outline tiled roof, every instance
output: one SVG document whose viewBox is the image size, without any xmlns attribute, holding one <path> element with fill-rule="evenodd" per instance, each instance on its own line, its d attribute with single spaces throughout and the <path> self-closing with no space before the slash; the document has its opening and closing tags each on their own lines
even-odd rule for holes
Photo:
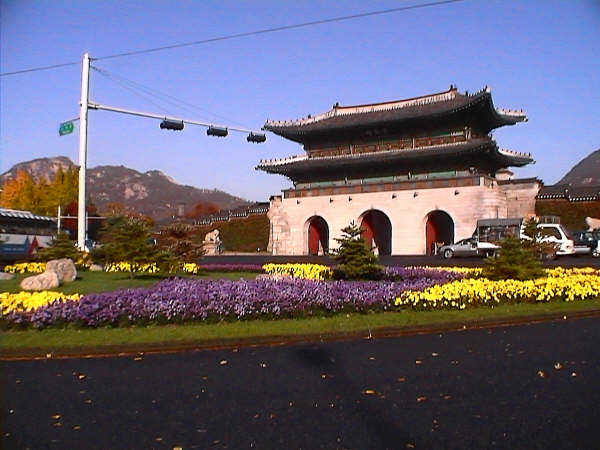
<svg viewBox="0 0 600 450">
<path fill-rule="evenodd" d="M 29 211 L 17 210 L 8 209 L 0 208 L 0 217 L 15 218 L 35 220 L 48 221 L 55 221 L 57 218 L 46 216 L 36 215 Z"/>
<path fill-rule="evenodd" d="M 256 169 L 272 173 L 277 173 L 292 177 L 301 173 L 309 174 L 311 170 L 334 171 L 340 168 L 345 168 L 356 170 L 370 166 L 382 166 L 389 167 L 394 164 L 404 164 L 430 160 L 432 156 L 443 156 L 447 158 L 459 158 L 469 155 L 481 156 L 485 152 L 487 158 L 500 167 L 507 166 L 523 166 L 533 161 L 531 155 L 499 149 L 494 141 L 488 138 L 478 138 L 463 142 L 435 146 L 357 154 L 316 157 L 309 157 L 304 155 L 272 160 L 261 160 Z"/>
<path fill-rule="evenodd" d="M 575 201 L 600 201 L 600 185 L 592 186 L 582 186 L 560 185 L 550 185 L 548 186 L 543 186 L 540 190 L 537 196 L 537 200 L 542 200 L 565 199 L 572 202 Z"/>
<path fill-rule="evenodd" d="M 475 94 L 459 93 L 456 87 L 452 86 L 448 91 L 404 100 L 372 104 L 352 106 L 344 106 L 334 105 L 332 109 L 324 113 L 295 120 L 281 121 L 267 120 L 263 128 L 283 137 L 300 142 L 311 134 L 316 134 L 328 131 L 338 131 L 361 126 L 374 126 L 396 124 L 409 120 L 438 117 L 473 108 L 478 109 L 485 113 L 490 129 L 505 125 L 510 125 L 527 120 L 526 112 L 521 111 L 501 109 L 493 107 L 490 89 L 486 87 Z"/>
</svg>

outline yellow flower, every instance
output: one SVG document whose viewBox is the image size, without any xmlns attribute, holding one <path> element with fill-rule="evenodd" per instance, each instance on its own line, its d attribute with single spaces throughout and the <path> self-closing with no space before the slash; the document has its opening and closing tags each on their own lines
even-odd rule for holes
<svg viewBox="0 0 600 450">
<path fill-rule="evenodd" d="M 21 312 L 22 311 L 33 311 L 39 308 L 50 304 L 56 301 L 62 302 L 71 301 L 80 301 L 81 294 L 72 294 L 68 295 L 58 292 L 49 291 L 29 292 L 22 291 L 18 293 L 8 293 L 6 292 L 0 293 L 0 316 L 7 314 L 13 311 Z"/>
<path fill-rule="evenodd" d="M 267 274 L 276 275 L 282 275 L 289 276 L 293 278 L 298 278 L 316 280 L 322 280 L 331 279 L 333 272 L 330 267 L 324 265 L 314 264 L 276 264 L 271 263 L 263 265 L 263 269 Z"/>
</svg>

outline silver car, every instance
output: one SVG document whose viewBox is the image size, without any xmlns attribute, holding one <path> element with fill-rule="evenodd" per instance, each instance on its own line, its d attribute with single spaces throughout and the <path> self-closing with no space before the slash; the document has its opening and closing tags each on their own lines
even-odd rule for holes
<svg viewBox="0 0 600 450">
<path fill-rule="evenodd" d="M 499 247 L 494 244 L 486 242 L 480 242 L 474 237 L 463 239 L 454 244 L 444 245 L 439 249 L 438 254 L 447 259 L 454 257 L 483 256 L 491 256 L 495 254 Z"/>
</svg>

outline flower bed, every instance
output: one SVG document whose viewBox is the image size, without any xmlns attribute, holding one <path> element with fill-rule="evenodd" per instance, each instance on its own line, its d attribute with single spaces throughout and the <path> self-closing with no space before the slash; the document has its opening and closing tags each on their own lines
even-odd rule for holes
<svg viewBox="0 0 600 450">
<path fill-rule="evenodd" d="M 185 263 L 182 269 L 184 273 L 197 274 L 200 272 L 252 272 L 259 273 L 263 272 L 263 266 L 256 264 L 209 264 L 201 265 L 194 263 Z"/>
<path fill-rule="evenodd" d="M 442 309 L 464 309 L 468 307 L 483 305 L 493 306 L 501 303 L 536 302 L 546 302 L 552 300 L 572 301 L 600 297 L 600 270 L 590 268 L 578 269 L 568 269 L 559 268 L 546 270 L 547 277 L 526 281 L 510 280 L 492 281 L 485 278 L 467 278 L 442 285 L 436 285 L 424 290 L 412 291 L 407 291 L 396 299 L 397 306 L 421 310 Z"/>
<path fill-rule="evenodd" d="M 329 266 L 317 264 L 298 264 L 300 263 L 278 264 L 271 263 L 263 265 L 263 269 L 267 274 L 288 276 L 293 278 L 313 280 L 327 280 L 332 278 L 333 271 Z"/>
<path fill-rule="evenodd" d="M 66 295 L 62 293 L 50 291 L 42 291 L 40 292 L 21 292 L 13 294 L 9 293 L 0 293 L 0 316 L 8 314 L 12 312 L 31 312 L 55 302 L 62 303 L 69 301 L 77 301 L 81 298 L 80 294 L 76 294 Z"/>
<path fill-rule="evenodd" d="M 46 266 L 46 262 L 31 262 L 27 263 L 19 263 L 5 266 L 4 271 L 8 273 L 16 273 L 20 274 L 29 273 L 41 273 L 45 271 Z"/>
<path fill-rule="evenodd" d="M 55 301 L 34 310 L 12 310 L 3 315 L 5 325 L 32 325 L 37 328 L 67 323 L 75 323 L 92 327 L 136 323 L 236 319 L 263 317 L 288 317 L 351 311 L 389 310 L 394 308 L 394 300 L 405 291 L 424 289 L 442 281 L 434 278 L 420 278 L 401 282 L 358 282 L 334 281 L 325 283 L 312 280 L 293 279 L 280 281 L 268 280 L 241 280 L 237 281 L 223 280 L 179 279 L 164 280 L 153 287 L 85 295 L 78 301 L 63 302 Z"/>
</svg>

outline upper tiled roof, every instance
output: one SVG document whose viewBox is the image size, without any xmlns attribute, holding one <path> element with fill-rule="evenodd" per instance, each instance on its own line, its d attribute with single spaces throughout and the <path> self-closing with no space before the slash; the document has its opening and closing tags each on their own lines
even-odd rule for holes
<svg viewBox="0 0 600 450">
<path fill-rule="evenodd" d="M 521 111 L 500 109 L 494 107 L 491 96 L 491 91 L 487 87 L 474 94 L 461 93 L 452 85 L 449 90 L 444 92 L 402 100 L 364 105 L 346 106 L 334 105 L 332 109 L 324 113 L 295 120 L 281 121 L 267 120 L 263 128 L 281 136 L 301 143 L 312 135 L 330 132 L 337 132 L 357 127 L 382 126 L 398 125 L 406 121 L 413 121 L 419 119 L 431 119 L 445 116 L 472 109 L 477 111 L 477 121 L 484 119 L 485 127 L 491 129 L 506 125 L 510 125 L 527 120 L 526 112 Z M 485 117 L 481 116 L 483 112 Z"/>
</svg>

